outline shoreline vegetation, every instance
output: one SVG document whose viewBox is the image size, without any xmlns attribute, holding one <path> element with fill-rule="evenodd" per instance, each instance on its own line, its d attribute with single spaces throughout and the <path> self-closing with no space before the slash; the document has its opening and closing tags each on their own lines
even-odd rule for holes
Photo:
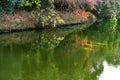
<svg viewBox="0 0 120 80">
<path fill-rule="evenodd" d="M 78 24 L 85 24 L 89 23 L 94 22 L 97 20 L 100 20 L 108 18 L 112 16 L 116 16 L 116 14 L 118 19 L 119 17 L 120 12 L 117 9 L 118 13 L 111 8 L 115 7 L 113 8 L 117 7 L 113 5 L 114 1 L 112 3 L 111 0 L 107 3 L 105 5 L 105 1 L 101 0 L 85 0 L 87 1 L 79 0 L 46 0 L 48 1 L 40 0 L 32 0 L 32 3 L 31 0 L 19 0 L 19 2 L 14 2 L 16 0 L 10 0 L 13 1 L 14 3 L 14 5 L 9 1 L 8 1 L 5 3 L 4 0 L 3 0 L 1 1 L 0 2 L 1 6 L 0 7 L 0 33 L 9 32 L 23 31 L 36 29 L 42 29 L 58 27 L 65 26 L 63 27 Z M 7 9 L 6 7 L 5 5 L 7 5 Z M 3 2 L 4 4 L 2 4 Z M 10 7 L 10 11 L 9 9 Z M 13 8 L 13 12 L 12 10 Z M 117 2 L 116 3 L 117 5 Z"/>
<path fill-rule="evenodd" d="M 64 21 L 67 23 L 61 24 L 56 25 L 56 27 L 47 27 L 47 26 L 45 27 L 40 27 L 38 23 L 38 18 L 36 17 L 37 18 L 33 18 L 31 12 L 32 14 L 32 11 L 18 10 L 20 11 L 15 11 L 15 13 L 13 14 L 5 14 L 3 20 L 0 21 L 1 22 L 0 27 L 0 33 L 13 32 L 25 31 L 36 30 L 43 29 L 54 28 L 58 27 L 59 28 L 67 27 L 70 26 L 68 27 L 75 25 L 79 25 L 87 23 L 85 24 L 87 24 L 95 22 L 97 20 L 95 16 L 91 14 L 91 15 L 87 20 L 83 21 L 73 20 L 72 14 L 70 14 L 67 12 L 63 13 L 59 12 L 59 13 L 62 17 L 66 17 L 64 19 Z M 69 18 L 70 15 L 72 18 Z M 49 26 L 51 25 L 47 25 Z"/>
</svg>

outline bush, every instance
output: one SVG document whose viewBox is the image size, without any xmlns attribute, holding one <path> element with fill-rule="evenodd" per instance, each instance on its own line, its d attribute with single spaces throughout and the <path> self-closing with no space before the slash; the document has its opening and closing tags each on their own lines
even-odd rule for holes
<svg viewBox="0 0 120 80">
<path fill-rule="evenodd" d="M 41 0 L 22 0 L 22 6 L 25 7 L 35 7 L 39 8 L 41 5 Z"/>
<path fill-rule="evenodd" d="M 40 7 L 44 8 L 51 7 L 49 8 L 54 8 L 54 3 L 53 5 L 54 0 L 22 0 L 22 6 L 25 7 L 31 7 L 31 8 L 35 7 L 40 8 Z"/>
<path fill-rule="evenodd" d="M 0 9 L 0 21 L 3 17 L 3 14 L 4 12 L 1 6 Z"/>
<path fill-rule="evenodd" d="M 96 5 L 95 3 L 95 8 L 93 12 L 97 17 L 102 18 L 110 18 L 111 15 L 109 15 L 109 12 L 114 11 L 116 15 L 117 14 L 120 12 L 120 5 L 119 1 L 113 0 L 99 0 L 101 1 L 97 1 Z M 111 13 L 110 12 L 110 14 L 111 14 Z"/>
<path fill-rule="evenodd" d="M 39 23 L 39 26 L 46 27 L 55 27 L 60 24 L 64 24 L 65 22 L 64 21 L 60 16 L 54 9 L 47 8 L 40 11 Z"/>
<path fill-rule="evenodd" d="M 21 5 L 22 0 L 0 0 L 0 5 L 1 9 L 8 13 L 13 13 L 14 9 L 14 8 L 18 8 L 22 6 Z"/>
</svg>

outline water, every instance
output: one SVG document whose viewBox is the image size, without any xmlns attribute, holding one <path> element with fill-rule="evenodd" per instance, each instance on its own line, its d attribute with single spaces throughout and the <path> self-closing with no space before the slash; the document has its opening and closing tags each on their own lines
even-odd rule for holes
<svg viewBox="0 0 120 80">
<path fill-rule="evenodd" d="M 111 65 L 110 65 L 105 61 L 103 62 L 104 68 L 104 69 L 102 73 L 99 77 L 99 80 L 120 80 L 120 75 L 119 77 L 120 71 L 120 66 L 116 66 L 118 67 Z"/>
<path fill-rule="evenodd" d="M 120 35 L 119 28 L 114 32 L 110 30 L 105 30 L 105 27 L 110 27 L 110 22 L 103 22 L 105 21 L 91 25 L 90 29 L 79 31 L 81 30 L 68 28 L 59 29 L 55 29 L 43 30 L 39 32 L 35 31 L 28 32 L 24 32 L 5 34 L 1 34 L 0 37 L 0 80 L 120 80 L 119 73 L 120 75 Z M 75 27 L 87 26 L 89 25 L 79 25 Z"/>
</svg>

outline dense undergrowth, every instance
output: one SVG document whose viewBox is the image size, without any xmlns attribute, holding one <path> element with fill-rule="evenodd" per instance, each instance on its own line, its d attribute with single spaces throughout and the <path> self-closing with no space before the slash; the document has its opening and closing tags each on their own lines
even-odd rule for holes
<svg viewBox="0 0 120 80">
<path fill-rule="evenodd" d="M 113 11 L 115 15 L 119 14 L 120 8 L 120 2 L 119 0 L 115 1 L 117 0 L 0 0 L 0 19 L 2 19 L 5 13 L 9 14 L 14 13 L 14 10 L 17 9 L 30 9 L 32 10 L 33 8 L 35 12 L 38 11 L 40 12 L 37 12 L 39 16 L 36 16 L 41 18 L 38 18 L 43 20 L 44 21 L 38 20 L 42 22 L 42 26 L 44 26 L 44 25 L 49 23 L 49 21 L 52 21 L 54 26 L 56 26 L 56 23 L 62 20 L 63 19 L 59 18 L 61 20 L 58 20 L 59 14 L 54 10 L 58 10 L 63 11 L 63 10 L 71 13 L 71 12 L 76 16 L 74 17 L 80 18 L 82 16 L 83 19 L 87 19 L 88 16 L 89 18 L 88 12 L 90 12 L 97 16 L 98 18 L 107 19 L 105 18 L 113 16 L 112 12 L 113 14 Z M 40 10 L 44 10 L 43 9 L 45 10 L 52 9 L 50 10 L 49 11 L 53 10 L 51 11 L 53 12 L 47 12 L 50 13 L 50 15 L 46 14 L 48 15 L 43 15 Z M 56 16 L 58 17 L 55 17 Z"/>
</svg>

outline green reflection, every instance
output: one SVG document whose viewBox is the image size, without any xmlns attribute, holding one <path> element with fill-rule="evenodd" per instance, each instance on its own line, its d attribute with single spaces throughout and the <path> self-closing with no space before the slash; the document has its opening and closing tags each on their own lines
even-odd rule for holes
<svg viewBox="0 0 120 80">
<path fill-rule="evenodd" d="M 120 65 L 120 36 L 119 38 L 120 34 L 119 29 L 114 32 L 110 32 L 110 30 L 102 30 L 103 29 L 107 27 L 109 24 L 109 28 L 111 26 L 109 20 L 105 22 L 99 22 L 92 25 L 91 24 L 92 29 L 85 30 L 83 31 L 79 31 L 75 29 L 63 29 L 49 30 L 41 31 L 38 35 L 38 32 L 30 32 L 16 33 L 12 34 L 0 35 L 1 39 L 0 40 L 0 80 L 97 80 L 97 76 L 99 76 L 102 72 L 104 68 L 102 63 L 106 60 L 109 64 L 111 64 L 115 66 Z M 101 28 L 101 30 L 100 29 L 95 29 L 97 28 Z"/>
</svg>

